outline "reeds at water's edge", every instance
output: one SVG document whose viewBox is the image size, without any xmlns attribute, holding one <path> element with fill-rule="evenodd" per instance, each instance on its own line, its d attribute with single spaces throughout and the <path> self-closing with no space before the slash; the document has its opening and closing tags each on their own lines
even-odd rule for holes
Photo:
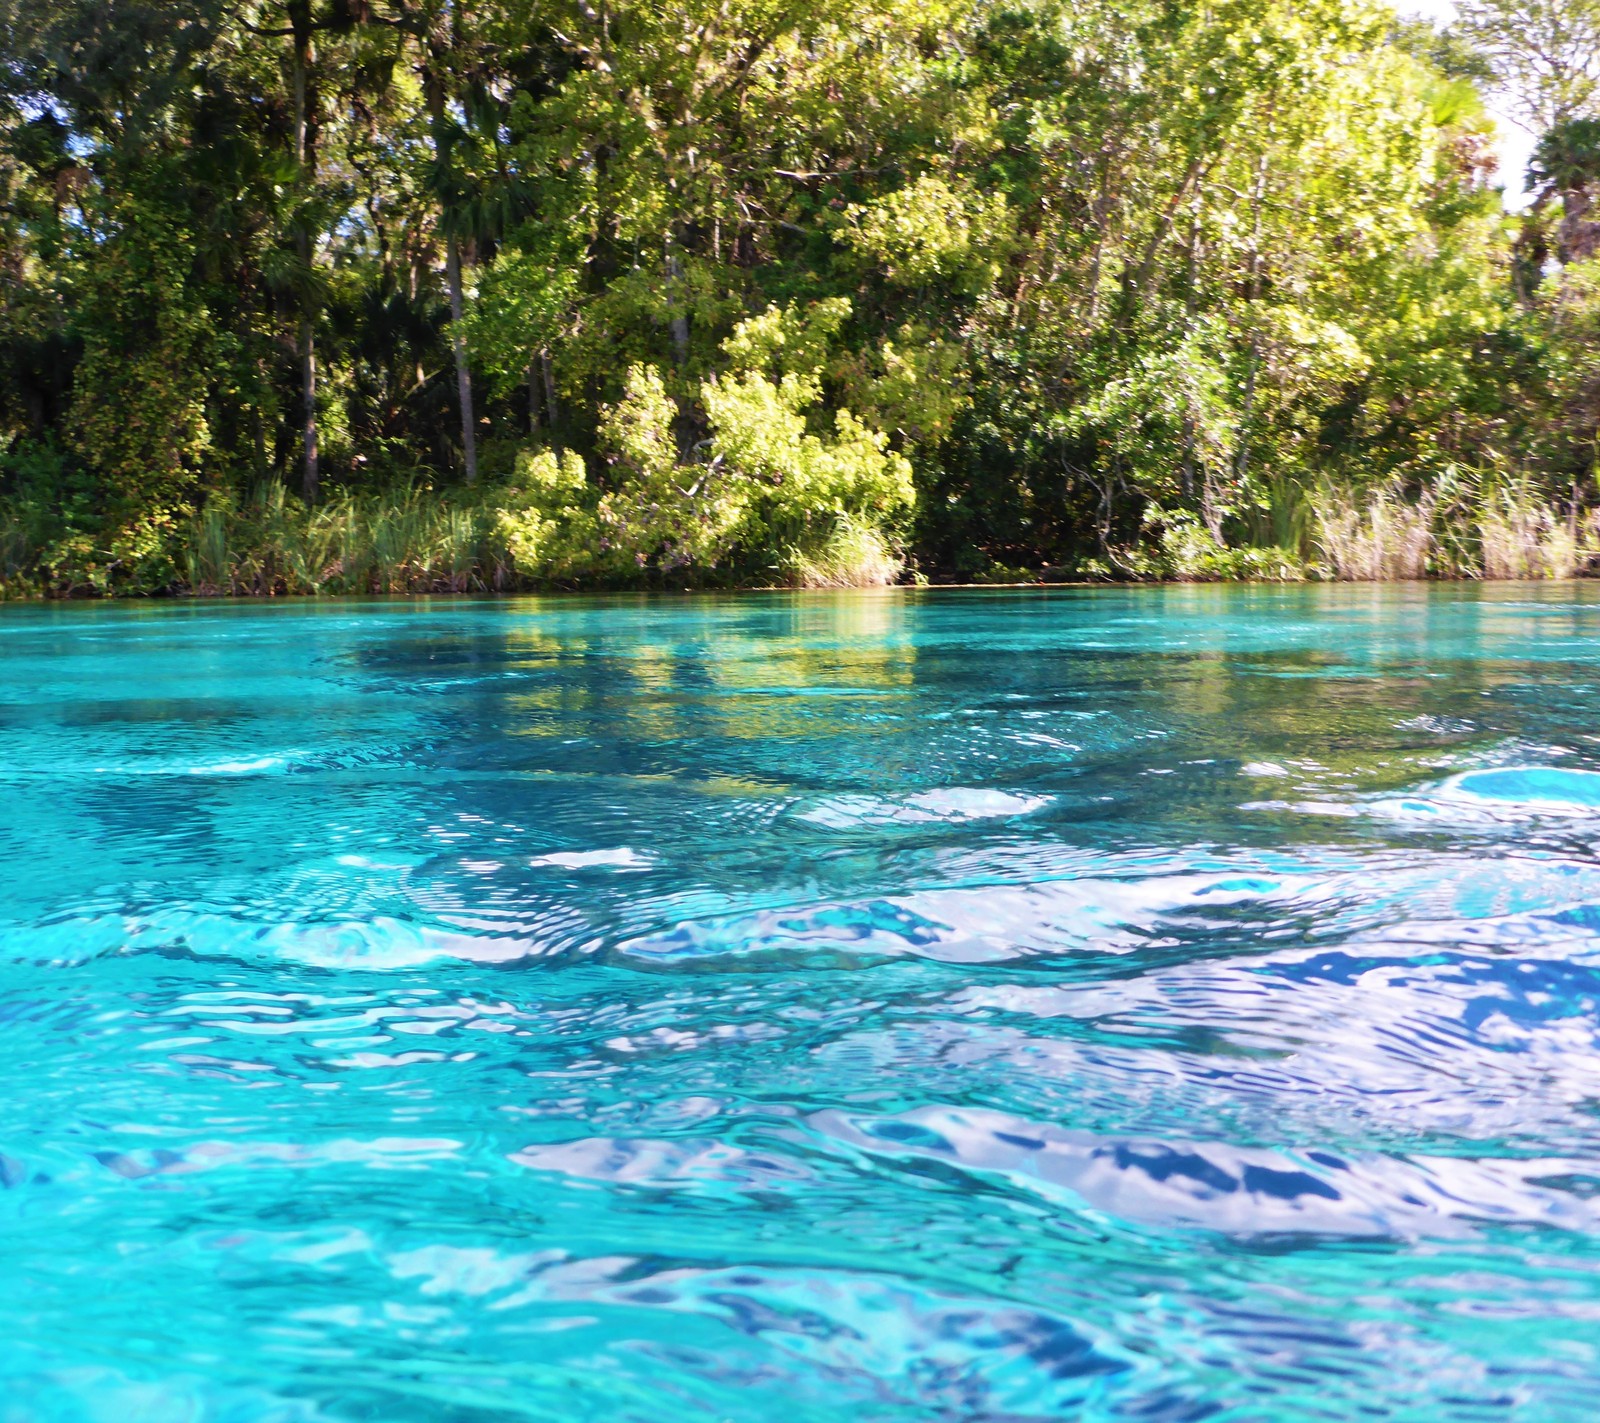
<svg viewBox="0 0 1600 1423">
<path fill-rule="evenodd" d="M 846 589 L 890 586 L 899 581 L 905 564 L 887 547 L 883 536 L 875 529 L 846 518 L 840 521 L 830 536 L 813 553 L 791 547 L 782 565 L 787 581 L 795 587 L 809 589 Z"/>
<path fill-rule="evenodd" d="M 1191 511 L 1148 507 L 1138 542 L 1112 548 L 1080 565 L 1079 574 L 1098 580 L 1207 582 L 1398 581 L 1429 579 L 1565 579 L 1600 569 L 1600 508 L 1583 508 L 1574 484 L 1570 500 L 1555 503 L 1528 479 L 1454 467 L 1407 485 L 1395 477 L 1361 487 L 1324 481 L 1311 485 L 1287 476 L 1270 476 L 1261 482 L 1256 499 L 1227 514 L 1221 536 Z"/>
<path fill-rule="evenodd" d="M 1141 547 L 1117 550 L 1117 558 L 1047 571 L 1048 578 L 1232 581 L 1478 579 L 1561 579 L 1600 569 L 1600 509 L 1583 509 L 1577 499 L 1554 504 L 1530 482 L 1447 473 L 1408 489 L 1394 479 L 1361 490 L 1276 479 L 1239 538 L 1221 544 L 1192 516 L 1163 514 Z M 504 502 L 507 491 L 441 494 L 423 486 L 335 495 L 309 508 L 274 482 L 241 499 L 214 499 L 174 530 L 169 590 L 204 596 L 492 592 L 549 587 L 553 580 L 520 562 Z M 809 549 L 788 548 L 760 581 L 801 588 L 883 587 L 903 577 L 903 565 L 878 533 L 844 518 L 827 538 Z M 0 518 L 0 597 L 104 591 L 38 581 L 39 554 L 20 523 Z M 637 586 L 596 562 L 592 569 L 579 561 L 559 586 Z M 988 582 L 1029 582 L 1038 577 L 1025 568 L 996 567 Z"/>
<path fill-rule="evenodd" d="M 1345 581 L 1412 580 L 1428 577 L 1517 580 L 1570 578 L 1600 557 L 1600 511 L 1553 507 L 1527 481 L 1475 484 L 1448 473 L 1408 500 L 1394 480 L 1368 491 L 1363 499 L 1347 490 L 1319 489 L 1309 496 L 1312 509 L 1311 536 L 1315 556 L 1330 576 Z"/>
<path fill-rule="evenodd" d="M 261 488 L 243 503 L 211 502 L 194 517 L 187 530 L 182 567 L 187 592 L 200 595 L 255 595 L 484 592 L 540 586 L 544 581 L 520 567 L 501 506 L 488 493 L 474 500 L 450 499 L 413 487 L 389 493 L 340 495 L 310 508 L 287 496 L 282 484 Z M 814 550 L 789 549 L 776 571 L 785 585 L 804 588 L 882 587 L 896 582 L 903 567 L 876 530 L 845 520 Z M 598 576 L 572 582 L 615 582 Z"/>
<path fill-rule="evenodd" d="M 1405 503 L 1392 488 L 1382 487 L 1362 506 L 1346 491 L 1329 491 L 1314 502 L 1316 518 L 1314 540 L 1337 579 L 1359 581 L 1419 579 L 1426 575 L 1433 542 L 1431 528 L 1435 502 L 1429 493 L 1413 504 Z"/>
<path fill-rule="evenodd" d="M 489 591 L 515 585 L 513 564 L 492 505 L 453 503 L 414 487 L 386 495 L 344 495 L 309 508 L 286 498 L 282 485 L 268 485 L 238 505 L 211 502 L 195 516 L 188 533 L 184 560 L 188 591 L 202 595 L 343 594 Z"/>
<path fill-rule="evenodd" d="M 387 494 L 346 495 L 309 509 L 270 485 L 240 505 L 211 505 L 195 516 L 188 534 L 184 571 L 190 593 L 259 595 L 494 591 L 529 585 L 518 569 L 493 502 L 455 503 L 414 487 Z M 1307 577 L 1351 581 L 1417 580 L 1431 577 L 1529 580 L 1570 578 L 1600 559 L 1600 511 L 1553 508 L 1525 481 L 1483 487 L 1446 476 L 1408 497 L 1395 480 L 1360 494 L 1327 486 L 1295 493 L 1296 507 L 1280 520 L 1300 548 L 1272 548 L 1273 558 L 1238 563 L 1243 577 Z M 880 540 L 846 523 L 822 550 L 805 557 L 795 550 L 782 571 L 790 586 L 821 588 L 880 586 L 895 581 L 900 566 Z M 1179 579 L 1216 576 L 1177 559 L 1164 575 Z"/>
<path fill-rule="evenodd" d="M 1284 484 L 1275 489 L 1272 520 L 1245 549 L 1222 550 L 1202 540 L 1166 537 L 1155 575 L 1184 580 L 1223 577 L 1273 580 L 1301 577 L 1354 581 L 1392 581 L 1430 578 L 1553 579 L 1572 577 L 1600 559 L 1600 511 L 1553 508 L 1527 481 L 1488 483 L 1447 473 L 1408 497 L 1396 480 L 1359 492 L 1325 485 L 1307 490 Z M 460 503 L 414 487 L 385 494 L 351 494 L 307 509 L 274 484 L 238 505 L 212 504 L 196 515 L 189 529 L 184 569 L 189 591 L 200 594 L 449 593 L 504 590 L 531 585 L 508 545 L 504 523 L 492 498 Z M 826 542 L 808 554 L 792 548 L 779 571 L 782 583 L 803 588 L 879 587 L 896 581 L 902 566 L 875 532 L 844 520 Z"/>
</svg>

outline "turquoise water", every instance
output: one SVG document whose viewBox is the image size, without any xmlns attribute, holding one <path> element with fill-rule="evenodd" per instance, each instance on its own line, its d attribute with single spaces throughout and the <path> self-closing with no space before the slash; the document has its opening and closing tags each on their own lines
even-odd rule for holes
<svg viewBox="0 0 1600 1423">
<path fill-rule="evenodd" d="M 1585 1420 L 1600 1404 L 1600 587 L 1169 589 L 619 600 L 0 608 L 0 1279 L 0 1423 L 495 1420 L 1230 1420 Z"/>
</svg>

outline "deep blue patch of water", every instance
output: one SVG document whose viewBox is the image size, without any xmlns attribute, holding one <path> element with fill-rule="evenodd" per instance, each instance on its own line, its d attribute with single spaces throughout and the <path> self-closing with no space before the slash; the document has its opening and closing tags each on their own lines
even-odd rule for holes
<svg viewBox="0 0 1600 1423">
<path fill-rule="evenodd" d="M 268 606 L 64 606 L 0 608 L 0 1419 L 42 1423 L 834 1420 L 1591 1421 L 1600 1406 L 1600 588 L 1176 589 Z"/>
</svg>

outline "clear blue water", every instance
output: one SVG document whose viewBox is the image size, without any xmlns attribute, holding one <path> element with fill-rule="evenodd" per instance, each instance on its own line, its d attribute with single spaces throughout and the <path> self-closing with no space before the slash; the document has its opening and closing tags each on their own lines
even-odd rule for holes
<svg viewBox="0 0 1600 1423">
<path fill-rule="evenodd" d="M 1594 1420 L 1600 1401 L 1600 587 L 1187 589 L 261 606 L 57 606 L 0 608 L 0 1421 L 38 1423 L 582 1420 L 1416 1420 Z"/>
</svg>

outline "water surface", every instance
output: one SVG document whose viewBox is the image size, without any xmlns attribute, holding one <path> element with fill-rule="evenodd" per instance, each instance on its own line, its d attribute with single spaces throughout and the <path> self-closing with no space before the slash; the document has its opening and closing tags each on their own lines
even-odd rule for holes
<svg viewBox="0 0 1600 1423">
<path fill-rule="evenodd" d="M 1600 1407 L 1600 588 L 1168 589 L 644 599 L 0 608 L 0 1261 L 0 1420 L 34 1423 L 583 1420 L 1044 1420 L 1593 1420 Z"/>
</svg>

